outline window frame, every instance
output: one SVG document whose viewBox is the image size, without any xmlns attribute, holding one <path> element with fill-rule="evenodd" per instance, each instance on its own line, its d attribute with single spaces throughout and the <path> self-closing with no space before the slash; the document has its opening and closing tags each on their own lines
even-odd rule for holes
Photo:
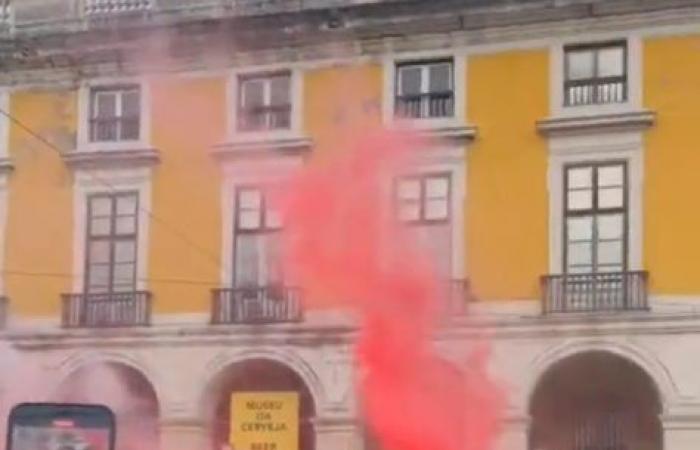
<svg viewBox="0 0 700 450">
<path fill-rule="evenodd" d="M 144 123 L 143 113 L 144 91 L 140 83 L 116 83 L 114 84 L 101 84 L 88 87 L 87 122 L 87 140 L 90 145 L 102 145 L 138 142 L 142 140 Z M 115 97 L 115 111 L 116 115 L 112 118 L 117 126 L 117 138 L 108 140 L 98 139 L 94 124 L 99 120 L 96 113 L 97 107 L 97 97 L 104 93 L 114 93 Z M 126 120 L 133 120 L 135 117 L 128 117 L 123 115 L 123 98 L 125 94 L 131 92 L 138 92 L 138 114 L 135 118 L 137 122 L 138 132 L 136 137 L 127 139 L 121 137 L 123 129 L 123 122 Z"/>
<path fill-rule="evenodd" d="M 563 164 L 562 231 L 563 235 L 562 246 L 562 274 L 575 274 L 569 272 L 568 257 L 568 249 L 569 245 L 568 236 L 568 219 L 572 217 L 597 217 L 607 214 L 622 214 L 623 218 L 622 252 L 621 273 L 629 271 L 629 263 L 630 231 L 629 227 L 630 201 L 629 161 L 622 159 L 614 159 L 601 161 L 581 161 Z M 598 204 L 598 169 L 605 167 L 617 167 L 622 166 L 623 180 L 622 186 L 623 192 L 623 202 L 621 207 L 599 209 Z M 592 196 L 590 209 L 570 211 L 568 198 L 569 190 L 569 170 L 577 168 L 591 168 L 592 172 L 591 186 Z M 604 273 L 598 270 L 597 254 L 596 250 L 599 241 L 595 235 L 591 237 L 591 274 Z"/>
<path fill-rule="evenodd" d="M 116 192 L 95 192 L 86 194 L 86 213 L 83 292 L 88 296 L 95 295 L 104 295 L 108 296 L 126 292 L 134 292 L 138 290 L 139 244 L 139 226 L 140 196 L 138 190 L 125 190 Z M 115 243 L 119 241 L 127 241 L 133 240 L 134 244 L 133 279 L 133 288 L 128 291 L 114 291 L 114 269 L 116 265 L 115 256 Z M 102 292 L 95 292 L 91 290 L 90 278 L 91 270 L 91 243 L 106 240 L 109 244 L 108 281 L 106 290 Z M 111 203 L 110 220 L 110 233 L 105 236 L 92 236 L 92 229 L 93 209 L 92 201 L 99 198 L 109 198 Z M 116 232 L 117 212 L 117 200 L 123 197 L 135 197 L 134 232 L 121 235 Z"/>
<path fill-rule="evenodd" d="M 267 226 L 267 215 L 268 211 L 266 197 L 266 190 L 265 185 L 259 184 L 237 184 L 234 186 L 233 199 L 234 203 L 233 208 L 233 235 L 231 277 L 232 288 L 250 288 L 251 286 L 240 285 L 237 280 L 238 271 L 236 266 L 238 247 L 238 235 L 269 235 L 281 233 L 284 227 L 282 223 L 276 227 Z M 260 222 L 260 226 L 254 229 L 247 229 L 239 227 L 239 223 L 241 208 L 241 193 L 245 191 L 257 191 L 260 195 L 260 209 L 259 214 Z M 284 274 L 282 273 L 281 279 L 284 280 Z M 267 287 L 258 285 L 257 288 Z"/>
<path fill-rule="evenodd" d="M 455 58 L 451 56 L 446 57 L 411 59 L 394 61 L 394 77 L 393 92 L 391 92 L 393 99 L 393 107 L 392 114 L 394 119 L 415 120 L 453 120 L 457 119 L 456 69 Z M 419 67 L 421 70 L 421 77 L 420 82 L 421 86 L 420 93 L 416 95 L 402 95 L 401 90 L 401 71 L 408 67 Z M 429 88 L 430 82 L 430 67 L 448 63 L 449 67 L 449 81 L 450 91 L 431 92 Z M 429 114 L 430 108 L 430 100 L 435 96 L 448 95 L 451 102 L 451 109 L 450 113 L 443 116 L 433 116 Z M 420 107 L 421 115 L 417 116 L 403 116 L 398 113 L 399 106 L 402 99 L 407 97 L 417 97 L 420 102 Z M 429 101 L 423 101 L 426 97 Z M 424 113 L 427 108 L 428 114 Z"/>
<path fill-rule="evenodd" d="M 604 105 L 627 104 L 630 100 L 630 47 L 628 39 L 616 39 L 606 41 L 586 43 L 577 43 L 564 45 L 562 53 L 563 57 L 563 91 L 562 100 L 564 108 L 587 107 Z M 601 50 L 619 47 L 621 48 L 623 52 L 623 75 L 619 76 L 601 77 L 598 74 L 598 54 Z M 589 51 L 593 52 L 593 76 L 589 78 L 578 79 L 573 80 L 569 78 L 569 54 L 578 51 Z M 623 87 L 623 94 L 621 100 L 604 102 L 598 101 L 598 92 L 595 88 L 601 85 L 610 84 L 613 83 L 622 83 Z M 578 86 L 591 86 L 594 88 L 592 93 L 593 101 L 585 103 L 574 103 L 570 102 L 568 93 L 570 88 Z"/>
<path fill-rule="evenodd" d="M 424 172 L 401 175 L 393 179 L 393 205 L 394 219 L 399 223 L 404 225 L 413 226 L 440 224 L 445 224 L 451 222 L 453 217 L 452 204 L 453 198 L 452 173 L 445 171 L 437 172 Z M 425 206 L 427 199 L 426 190 L 426 184 L 428 179 L 439 178 L 446 180 L 448 191 L 445 200 L 447 208 L 447 213 L 446 217 L 437 219 L 430 219 L 425 217 Z M 418 218 L 405 220 L 400 217 L 402 203 L 399 195 L 401 182 L 410 180 L 419 180 L 419 196 L 418 200 L 419 210 Z"/>
<path fill-rule="evenodd" d="M 235 112 L 234 131 L 242 133 L 289 132 L 293 130 L 294 94 L 294 82 L 292 70 L 283 70 L 242 73 L 235 75 L 236 79 L 236 100 L 233 106 Z M 247 128 L 242 126 L 246 116 L 245 112 L 248 111 L 244 106 L 244 84 L 251 81 L 263 81 L 263 100 L 264 104 L 258 108 L 257 114 L 265 114 L 265 126 L 260 128 Z M 271 87 L 272 79 L 286 77 L 288 82 L 288 104 L 274 105 L 271 102 Z M 285 127 L 274 128 L 270 127 L 270 114 L 277 110 L 281 110 L 288 115 L 288 125 Z"/>
</svg>

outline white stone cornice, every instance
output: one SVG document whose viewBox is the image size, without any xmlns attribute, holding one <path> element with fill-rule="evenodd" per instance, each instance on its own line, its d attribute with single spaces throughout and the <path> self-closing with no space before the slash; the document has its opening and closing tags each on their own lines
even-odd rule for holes
<svg viewBox="0 0 700 450">
<path fill-rule="evenodd" d="M 579 134 L 585 134 L 605 132 L 617 132 L 641 130 L 647 129 L 655 123 L 656 115 L 653 111 L 644 110 L 638 111 L 625 112 L 614 114 L 592 115 L 569 117 L 556 117 L 544 119 L 537 122 L 537 131 L 546 136 L 569 136 Z"/>
</svg>

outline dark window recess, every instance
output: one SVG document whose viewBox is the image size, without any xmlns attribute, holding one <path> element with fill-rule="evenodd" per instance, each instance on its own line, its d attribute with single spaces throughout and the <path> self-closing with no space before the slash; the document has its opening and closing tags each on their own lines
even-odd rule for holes
<svg viewBox="0 0 700 450">
<path fill-rule="evenodd" d="M 103 299 L 117 293 L 134 292 L 136 288 L 138 209 L 138 194 L 134 192 L 96 194 L 88 197 L 88 208 L 85 292 L 88 296 L 94 295 Z"/>
<path fill-rule="evenodd" d="M 542 278 L 545 312 L 574 312 L 647 309 L 647 272 L 628 270 L 628 193 L 627 166 L 625 162 L 601 162 L 566 166 L 564 170 L 564 187 L 563 274 L 546 276 Z"/>
<path fill-rule="evenodd" d="M 122 87 L 99 88 L 92 89 L 90 95 L 90 141 L 95 142 L 113 142 L 138 140 L 140 136 L 141 119 L 140 115 L 141 105 L 141 92 L 139 86 L 120 86 Z"/>
<path fill-rule="evenodd" d="M 240 77 L 238 81 L 237 127 L 239 131 L 256 131 L 289 129 L 291 125 L 291 77 L 289 73 L 281 73 L 265 75 Z"/>
<path fill-rule="evenodd" d="M 572 274 L 625 271 L 627 267 L 627 224 L 628 220 L 627 189 L 627 168 L 625 162 L 605 162 L 603 163 L 567 166 L 565 170 L 564 229 L 565 238 L 564 265 L 566 273 Z"/>
<path fill-rule="evenodd" d="M 395 183 L 395 193 L 394 206 L 397 219 L 403 225 L 411 240 L 426 254 L 432 258 L 439 273 L 446 280 L 452 279 L 452 257 L 451 184 L 450 174 L 440 173 L 433 173 L 401 177 Z"/>
<path fill-rule="evenodd" d="M 233 289 L 218 289 L 213 292 L 212 323 L 275 323 L 302 320 L 301 291 L 289 285 L 283 274 L 280 251 L 280 233 L 282 226 L 280 216 L 271 206 L 266 196 L 266 191 L 259 187 L 238 187 L 235 194 Z"/>
<path fill-rule="evenodd" d="M 569 46 L 565 48 L 564 105 L 571 106 L 618 103 L 625 102 L 628 97 L 628 54 L 626 42 L 611 43 Z"/>
<path fill-rule="evenodd" d="M 454 113 L 454 79 L 453 62 L 449 60 L 409 63 L 404 63 L 397 65 L 396 72 L 395 113 L 396 117 L 411 118 L 433 118 L 452 117 Z"/>
</svg>

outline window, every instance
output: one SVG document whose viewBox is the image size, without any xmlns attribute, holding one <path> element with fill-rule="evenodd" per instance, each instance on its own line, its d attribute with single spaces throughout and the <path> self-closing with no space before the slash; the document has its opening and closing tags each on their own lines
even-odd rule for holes
<svg viewBox="0 0 700 450">
<path fill-rule="evenodd" d="M 564 265 L 566 273 L 624 272 L 627 265 L 627 169 L 624 162 L 606 163 L 567 166 L 565 170 L 565 194 L 564 203 L 565 225 L 564 229 L 565 235 Z"/>
<path fill-rule="evenodd" d="M 619 103 L 627 101 L 627 45 L 623 42 L 570 46 L 565 48 L 565 68 L 564 97 L 565 106 Z"/>
<path fill-rule="evenodd" d="M 445 278 L 451 278 L 452 245 L 451 202 L 451 177 L 447 174 L 428 174 L 403 177 L 396 182 L 395 191 L 395 198 L 396 212 L 398 220 L 405 225 L 407 230 L 416 240 L 421 248 L 434 257 L 439 271 Z"/>
<path fill-rule="evenodd" d="M 239 77 L 239 84 L 237 112 L 237 127 L 239 131 L 256 131 L 290 129 L 291 123 L 291 76 L 289 72 L 265 75 Z"/>
<path fill-rule="evenodd" d="M 281 220 L 279 216 L 266 202 L 265 193 L 262 189 L 254 187 L 241 187 L 236 190 L 234 261 L 234 286 L 258 288 L 281 283 L 283 279 L 279 255 L 279 232 L 281 228 Z"/>
<path fill-rule="evenodd" d="M 412 118 L 435 118 L 452 117 L 454 113 L 454 77 L 452 60 L 411 63 L 404 63 L 397 65 L 396 74 L 395 115 L 399 117 Z"/>
<path fill-rule="evenodd" d="M 133 192 L 95 194 L 88 196 L 88 206 L 85 291 L 88 294 L 100 294 L 122 292 L 133 292 L 136 288 L 137 250 L 138 194 Z"/>
<path fill-rule="evenodd" d="M 141 131 L 140 126 L 141 93 L 139 86 L 121 86 L 123 87 L 93 88 L 90 94 L 90 142 L 108 142 L 131 141 L 139 140 Z"/>
</svg>

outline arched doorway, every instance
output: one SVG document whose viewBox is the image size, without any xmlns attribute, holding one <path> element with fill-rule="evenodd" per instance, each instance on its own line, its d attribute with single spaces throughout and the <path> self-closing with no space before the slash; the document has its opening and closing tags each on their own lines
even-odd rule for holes
<svg viewBox="0 0 700 450">
<path fill-rule="evenodd" d="M 63 402 L 103 404 L 111 408 L 116 417 L 116 450 L 150 450 L 157 449 L 159 445 L 159 407 L 156 392 L 149 380 L 139 371 L 132 367 L 119 363 L 108 362 L 87 365 L 79 368 L 70 374 L 56 392 L 56 400 Z"/>
<path fill-rule="evenodd" d="M 233 394 L 259 395 L 263 399 L 276 393 L 298 393 L 299 410 L 298 415 L 299 428 L 297 450 L 315 450 L 315 438 L 313 426 L 313 419 L 315 415 L 315 404 L 309 388 L 299 374 L 284 364 L 266 359 L 252 359 L 227 366 L 210 384 L 206 398 L 212 449 L 219 450 L 228 446 L 232 422 L 236 426 L 236 418 L 231 415 Z M 269 449 L 265 450 L 289 450 L 283 448 Z M 250 449 L 234 449 L 238 450 L 252 450 Z"/>
<path fill-rule="evenodd" d="M 662 432 L 659 418 L 661 404 L 656 386 L 648 374 L 631 361 L 608 352 L 592 351 L 573 355 L 555 364 L 541 377 L 531 399 L 530 412 L 532 419 L 530 433 L 530 450 L 662 450 Z"/>
</svg>

